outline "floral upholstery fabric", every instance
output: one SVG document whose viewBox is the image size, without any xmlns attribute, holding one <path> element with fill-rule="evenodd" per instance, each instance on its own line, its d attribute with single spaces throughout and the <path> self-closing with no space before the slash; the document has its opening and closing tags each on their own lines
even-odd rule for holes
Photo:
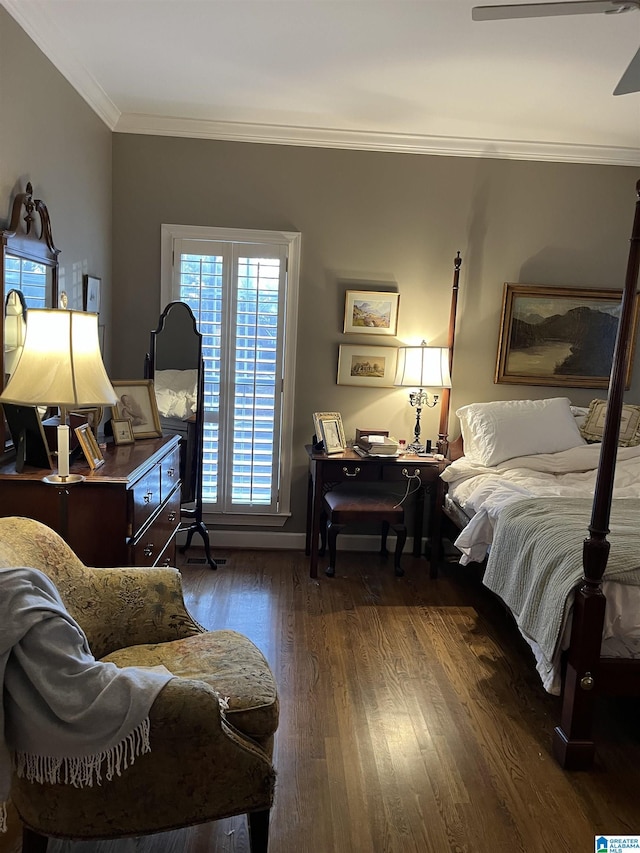
<svg viewBox="0 0 640 853">
<path fill-rule="evenodd" d="M 20 518 L 0 518 L 0 566 L 25 566 L 40 569 L 54 581 L 69 612 L 85 631 L 93 654 L 122 666 L 162 664 L 176 676 L 164 687 L 151 708 L 151 752 L 141 756 L 122 775 L 98 787 L 75 788 L 63 785 L 36 784 L 14 777 L 11 797 L 24 823 L 42 834 L 70 838 L 107 838 L 152 833 L 271 807 L 276 776 L 271 761 L 273 738 L 278 722 L 278 699 L 275 681 L 264 656 L 249 639 L 234 631 L 206 631 L 189 614 L 184 603 L 179 571 L 169 568 L 88 568 L 56 533 L 35 520 Z"/>
</svg>

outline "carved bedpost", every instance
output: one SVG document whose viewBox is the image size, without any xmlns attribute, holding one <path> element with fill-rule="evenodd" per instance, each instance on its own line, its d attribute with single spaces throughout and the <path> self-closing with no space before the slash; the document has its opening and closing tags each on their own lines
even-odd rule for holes
<svg viewBox="0 0 640 853">
<path fill-rule="evenodd" d="M 458 250 L 454 263 L 454 273 L 450 315 L 447 345 L 449 349 L 449 367 L 450 375 L 452 374 L 456 319 L 460 269 L 462 261 Z M 444 388 L 440 400 L 440 413 L 439 432 L 437 444 L 437 452 L 446 456 L 448 452 L 448 428 L 450 397 L 450 388 Z"/>
<path fill-rule="evenodd" d="M 554 732 L 554 752 L 561 765 L 568 769 L 586 769 L 592 762 L 595 750 L 591 729 L 595 696 L 598 692 L 598 672 L 606 601 L 601 588 L 602 577 L 606 568 L 610 547 L 607 537 L 609 525 L 620 424 L 628 365 L 633 347 L 633 318 L 640 263 L 640 180 L 636 186 L 637 197 L 619 325 L 616 339 L 609 385 L 608 400 L 588 538 L 584 540 L 583 549 L 584 576 L 574 601 L 571 642 L 563 688 L 561 722 Z"/>
</svg>

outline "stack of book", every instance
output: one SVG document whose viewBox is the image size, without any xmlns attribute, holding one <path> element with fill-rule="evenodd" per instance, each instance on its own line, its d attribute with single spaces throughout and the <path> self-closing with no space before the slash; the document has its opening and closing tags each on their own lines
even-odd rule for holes
<svg viewBox="0 0 640 853">
<path fill-rule="evenodd" d="M 388 431 L 380 430 L 364 430 L 356 429 L 356 446 L 369 453 L 379 455 L 394 455 L 398 452 L 399 444 L 395 438 L 389 436 Z"/>
</svg>

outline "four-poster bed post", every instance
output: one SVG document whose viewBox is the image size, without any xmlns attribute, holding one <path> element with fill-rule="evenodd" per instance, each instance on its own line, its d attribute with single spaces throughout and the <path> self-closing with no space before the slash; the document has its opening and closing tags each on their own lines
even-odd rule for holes
<svg viewBox="0 0 640 853">
<path fill-rule="evenodd" d="M 637 197 L 620 318 L 609 385 L 607 408 L 589 534 L 583 545 L 583 581 L 575 595 L 571 639 L 563 685 L 561 721 L 554 731 L 553 748 L 559 763 L 567 769 L 586 769 L 592 762 L 595 749 L 591 730 L 595 698 L 599 693 L 640 694 L 640 683 L 631 684 L 627 675 L 615 659 L 600 659 L 600 650 L 606 604 L 601 585 L 609 554 L 610 544 L 606 538 L 608 533 L 621 417 L 628 363 L 633 349 L 633 319 L 640 262 L 640 180 L 635 187 Z M 628 661 L 629 667 L 640 665 L 640 661 Z"/>
<path fill-rule="evenodd" d="M 454 260 L 454 272 L 450 314 L 447 345 L 449 352 L 449 375 L 452 376 L 454 344 L 460 269 L 462 261 L 459 250 Z M 450 399 L 450 388 L 443 388 L 440 399 L 440 413 L 439 432 L 437 444 L 437 452 L 446 456 L 448 452 L 448 426 Z"/>
</svg>

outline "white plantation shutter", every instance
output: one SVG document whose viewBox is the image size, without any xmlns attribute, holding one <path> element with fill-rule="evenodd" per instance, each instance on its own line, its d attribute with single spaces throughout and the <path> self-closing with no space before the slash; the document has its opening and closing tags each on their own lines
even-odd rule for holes
<svg viewBox="0 0 640 853">
<path fill-rule="evenodd" d="M 287 306 L 296 305 L 288 290 L 293 286 L 287 271 L 291 240 L 267 239 L 262 231 L 258 242 L 245 238 L 254 232 L 242 232 L 243 239 L 198 239 L 174 236 L 172 240 L 173 286 L 171 298 L 186 302 L 192 310 L 203 338 L 203 355 L 205 363 L 205 416 L 203 458 L 203 501 L 206 511 L 249 516 L 288 513 L 291 451 L 283 447 L 285 436 L 290 443 L 292 400 L 286 401 L 286 388 L 293 390 L 292 381 L 284 382 L 286 355 L 291 329 L 287 330 Z M 162 226 L 166 229 L 201 232 L 206 230 L 175 226 Z M 224 229 L 224 236 L 233 236 L 234 232 Z"/>
</svg>

